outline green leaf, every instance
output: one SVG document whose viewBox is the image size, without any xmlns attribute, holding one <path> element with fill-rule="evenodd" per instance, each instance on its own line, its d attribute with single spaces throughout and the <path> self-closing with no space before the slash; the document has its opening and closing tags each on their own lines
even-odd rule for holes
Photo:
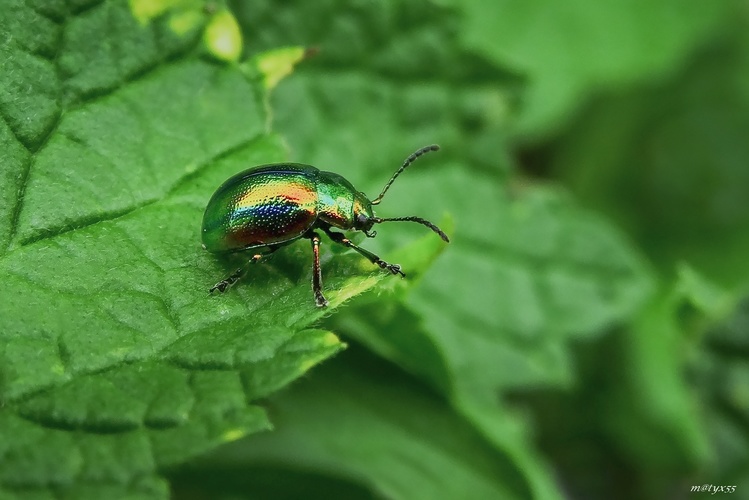
<svg viewBox="0 0 749 500">
<path fill-rule="evenodd" d="M 459 46 L 455 12 L 425 1 L 407 2 L 393 0 L 379 4 L 332 2 L 324 5 L 307 2 L 233 2 L 239 22 L 252 37 L 246 40 L 248 48 L 265 50 L 294 44 L 315 48 L 314 55 L 300 67 L 293 77 L 283 81 L 273 95 L 274 127 L 283 131 L 293 150 L 311 164 L 344 174 L 354 185 L 374 197 L 407 155 L 419 147 L 437 142 L 444 149 L 436 155 L 451 157 L 459 150 L 483 167 L 505 171 L 509 165 L 504 139 L 517 104 L 517 79 L 501 67 L 487 64 Z M 382 207 L 398 208 L 387 196 Z M 436 203 L 436 219 L 444 214 Z M 435 168 L 415 165 L 412 170 Z"/>
<path fill-rule="evenodd" d="M 499 188 L 477 175 L 461 174 L 455 169 L 450 176 L 434 179 L 435 175 L 412 181 L 460 214 L 451 246 L 423 278 L 422 286 L 412 292 L 405 306 L 382 307 L 371 300 L 353 313 L 334 317 L 330 327 L 364 342 L 380 354 L 428 380 L 447 396 L 459 412 L 520 465 L 535 486 L 535 493 L 543 498 L 552 495 L 553 488 L 542 478 L 547 473 L 528 443 L 529 427 L 514 410 L 498 401 L 495 394 L 550 387 L 570 387 L 575 379 L 571 348 L 573 341 L 587 341 L 634 314 L 652 294 L 652 279 L 622 237 L 606 223 L 553 192 L 535 189 L 512 200 Z M 401 207 L 415 204 L 403 198 Z M 469 201 L 461 193 L 474 192 Z M 503 228 L 493 233 L 485 228 Z"/>
<path fill-rule="evenodd" d="M 693 470 L 705 463 L 709 457 L 709 444 L 702 427 L 698 407 L 683 376 L 686 363 L 683 347 L 683 332 L 676 320 L 675 309 L 679 306 L 671 296 L 660 296 L 645 309 L 633 326 L 622 353 L 625 362 L 629 369 L 620 388 L 613 392 L 608 413 L 608 425 L 626 454 L 646 462 L 651 470 Z"/>
<path fill-rule="evenodd" d="M 673 289 L 660 295 L 639 317 L 620 352 L 628 371 L 614 390 L 608 392 L 605 414 L 606 426 L 625 457 L 644 466 L 639 472 L 648 491 L 658 494 L 668 492 L 674 485 L 663 475 L 675 470 L 693 472 L 692 483 L 746 484 L 748 459 L 746 424 L 749 420 L 749 386 L 746 335 L 746 300 L 741 301 L 732 313 L 735 296 L 684 267 Z"/>
<path fill-rule="evenodd" d="M 705 478 L 714 478 L 724 483 L 737 485 L 737 489 L 749 486 L 749 434 L 747 425 L 749 421 L 749 345 L 746 334 L 749 323 L 749 301 L 744 295 L 733 314 L 712 327 L 701 343 L 696 346 L 690 357 L 689 373 L 694 381 L 701 403 L 703 417 L 707 422 L 707 435 L 712 448 L 712 460 L 701 475 Z"/>
<path fill-rule="evenodd" d="M 749 320 L 749 301 L 747 297 L 731 293 L 710 282 L 691 269 L 682 267 L 675 295 L 691 307 L 687 308 L 680 302 L 676 302 L 684 329 L 696 330 L 700 335 L 693 335 L 685 361 L 685 370 L 692 387 L 700 402 L 699 415 L 703 424 L 702 431 L 709 444 L 710 455 L 700 474 L 705 481 L 715 479 L 727 484 L 736 484 L 738 489 L 749 485 L 749 463 L 747 422 L 749 424 L 749 343 L 746 336 L 746 331 Z M 695 316 L 703 321 L 695 321 Z"/>
<path fill-rule="evenodd" d="M 671 0 L 649 1 L 612 0 L 592 3 L 584 0 L 560 3 L 547 0 L 518 0 L 488 1 L 474 0 L 460 4 L 465 16 L 461 37 L 467 46 L 501 65 L 509 66 L 526 74 L 529 83 L 520 120 L 515 126 L 519 134 L 529 136 L 545 134 L 558 128 L 576 109 L 583 100 L 603 87 L 615 87 L 643 80 L 654 80 L 672 72 L 681 65 L 689 54 L 713 33 L 728 13 L 731 2 L 706 3 L 699 0 Z"/>
<path fill-rule="evenodd" d="M 165 498 L 168 489 L 159 472 L 225 442 L 271 427 L 265 412 L 256 402 L 291 382 L 344 346 L 333 333 L 310 325 L 347 299 L 376 285 L 386 275 L 356 255 L 323 255 L 324 283 L 331 306 L 326 312 L 315 307 L 309 288 L 311 256 L 308 242 L 296 242 L 250 270 L 249 277 L 222 296 L 209 296 L 208 288 L 244 262 L 243 256 L 223 259 L 209 255 L 200 246 L 200 220 L 209 196 L 226 178 L 253 165 L 285 159 L 281 140 L 267 132 L 266 96 L 260 81 L 249 80 L 237 67 L 202 58 L 201 22 L 190 29 L 175 29 L 174 19 L 186 11 L 167 8 L 135 17 L 130 9 L 142 4 L 113 0 L 66 6 L 61 3 L 12 2 L 0 22 L 4 36 L 0 46 L 0 137 L 4 146 L 0 200 L 0 486 L 0 494 L 11 497 L 122 498 Z"/>
<path fill-rule="evenodd" d="M 749 244 L 749 208 L 745 194 L 749 181 L 746 160 L 749 155 L 749 145 L 745 139 L 749 124 L 749 19 L 742 13 L 726 29 L 724 38 L 695 60 L 692 66 L 669 81 L 654 88 L 610 94 L 599 98 L 564 136 L 559 147 L 550 153 L 553 172 L 568 183 L 587 204 L 614 217 L 634 235 L 641 246 L 668 275 L 674 272 L 675 262 L 684 260 L 711 279 L 731 288 L 745 286 L 749 279 L 745 262 Z"/>
<path fill-rule="evenodd" d="M 471 426 L 452 413 L 447 405 L 427 392 L 412 380 L 372 356 L 350 350 L 345 357 L 326 364 L 312 376 L 271 399 L 269 405 L 278 426 L 275 432 L 256 436 L 223 449 L 211 458 L 209 467 L 236 466 L 250 467 L 268 461 L 301 469 L 313 468 L 368 485 L 378 497 L 420 499 L 447 498 L 529 498 L 529 492 L 514 464 L 487 444 Z"/>
</svg>

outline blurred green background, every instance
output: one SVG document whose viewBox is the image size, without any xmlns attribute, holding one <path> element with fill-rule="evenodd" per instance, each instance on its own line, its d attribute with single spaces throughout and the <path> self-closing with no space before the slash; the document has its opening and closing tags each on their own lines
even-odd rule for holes
<svg viewBox="0 0 749 500">
<path fill-rule="evenodd" d="M 282 1 L 122 0 L 8 1 L 6 20 L 0 20 L 0 139 L 7 154 L 0 162 L 0 271 L 7 289 L 0 292 L 0 498 L 166 498 L 189 499 L 618 499 L 749 498 L 749 3 L 745 0 L 356 0 Z M 451 237 L 450 245 L 413 223 L 384 225 L 363 246 L 404 267 L 409 279 L 376 281 L 357 255 L 323 244 L 324 282 L 336 305 L 327 315 L 309 307 L 307 246 L 290 246 L 220 302 L 207 300 L 204 291 L 223 270 L 198 248 L 199 213 L 220 180 L 248 165 L 286 159 L 339 173 L 373 197 L 410 152 L 434 142 L 442 146 L 406 170 L 377 208 L 379 217 L 420 216 L 439 224 Z M 261 78 L 283 73 L 287 47 L 309 49 L 276 86 Z M 263 60 L 282 64 L 262 69 Z"/>
</svg>

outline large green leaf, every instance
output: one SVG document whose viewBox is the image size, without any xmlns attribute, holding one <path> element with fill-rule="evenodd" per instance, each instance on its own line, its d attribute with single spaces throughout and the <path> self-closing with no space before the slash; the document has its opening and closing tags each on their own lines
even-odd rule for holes
<svg viewBox="0 0 749 500">
<path fill-rule="evenodd" d="M 165 497 L 167 488 L 157 471 L 223 443 L 271 426 L 263 409 L 254 402 L 283 386 L 344 346 L 333 333 L 309 327 L 326 312 L 315 307 L 310 291 L 311 255 L 308 242 L 299 242 L 276 253 L 267 265 L 254 265 L 248 278 L 225 295 L 209 296 L 208 288 L 243 262 L 241 257 L 219 260 L 200 248 L 201 212 L 214 189 L 230 175 L 257 164 L 281 160 L 286 156 L 278 138 L 268 134 L 264 88 L 234 66 L 218 63 L 204 52 L 201 30 L 209 11 L 198 6 L 144 12 L 142 3 L 111 0 L 70 6 L 56 3 L 9 2 L 0 21 L 3 34 L 0 79 L 0 130 L 5 151 L 0 163 L 3 180 L 0 196 L 0 278 L 0 491 L 8 497 L 127 498 Z M 332 309 L 350 297 L 375 285 L 385 275 L 354 254 L 331 256 L 326 250 L 323 259 L 325 287 Z"/>
<path fill-rule="evenodd" d="M 259 435 L 221 450 L 209 463 L 209 468 L 236 467 L 238 463 L 250 469 L 255 464 L 277 463 L 301 469 L 315 468 L 336 476 L 343 475 L 367 485 L 380 497 L 419 499 L 446 498 L 530 498 L 522 474 L 511 461 L 491 447 L 471 426 L 453 414 L 445 403 L 424 391 L 424 387 L 370 355 L 351 349 L 343 360 L 328 363 L 311 377 L 269 401 L 269 409 L 277 423 L 277 431 Z"/>
</svg>

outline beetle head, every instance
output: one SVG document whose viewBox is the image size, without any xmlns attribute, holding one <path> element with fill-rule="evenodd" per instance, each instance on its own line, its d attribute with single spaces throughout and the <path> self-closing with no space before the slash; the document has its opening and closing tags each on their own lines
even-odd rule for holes
<svg viewBox="0 0 749 500">
<path fill-rule="evenodd" d="M 372 226 L 375 224 L 376 219 L 374 215 L 371 202 L 368 199 L 363 193 L 359 192 L 355 197 L 354 208 L 354 229 L 362 231 L 368 237 L 372 237 L 376 236 L 376 231 L 371 231 Z"/>
</svg>

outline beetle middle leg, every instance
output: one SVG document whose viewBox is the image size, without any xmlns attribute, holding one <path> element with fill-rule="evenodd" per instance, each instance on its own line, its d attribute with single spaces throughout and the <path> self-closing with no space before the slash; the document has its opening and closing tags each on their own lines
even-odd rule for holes
<svg viewBox="0 0 749 500">
<path fill-rule="evenodd" d="M 329 237 L 335 242 L 343 245 L 356 251 L 369 260 L 369 261 L 383 269 L 386 269 L 394 275 L 400 274 L 403 278 L 406 275 L 401 271 L 401 266 L 397 264 L 391 264 L 384 261 L 379 257 L 373 253 L 356 245 L 347 238 L 341 233 L 331 231 L 328 227 L 323 229 Z"/>
<path fill-rule="evenodd" d="M 209 293 L 216 291 L 223 293 L 240 279 L 246 272 L 249 265 L 258 262 L 263 257 L 269 255 L 277 250 L 281 246 L 269 246 L 268 251 L 264 254 L 257 254 L 253 255 L 245 266 L 239 268 L 230 275 L 210 288 Z"/>
<path fill-rule="evenodd" d="M 209 293 L 213 293 L 214 291 L 218 291 L 221 293 L 225 292 L 226 290 L 234 284 L 244 275 L 246 271 L 246 267 L 240 267 L 236 271 L 226 278 L 217 283 L 212 287 L 210 288 Z M 260 260 L 263 255 L 259 254 L 254 254 L 247 264 L 253 264 Z"/>
<path fill-rule="evenodd" d="M 321 269 L 319 259 L 320 236 L 315 232 L 311 231 L 304 235 L 311 240 L 313 252 L 313 269 L 312 286 L 316 304 L 319 307 L 324 307 L 328 305 L 328 302 L 322 292 L 322 286 Z"/>
</svg>

